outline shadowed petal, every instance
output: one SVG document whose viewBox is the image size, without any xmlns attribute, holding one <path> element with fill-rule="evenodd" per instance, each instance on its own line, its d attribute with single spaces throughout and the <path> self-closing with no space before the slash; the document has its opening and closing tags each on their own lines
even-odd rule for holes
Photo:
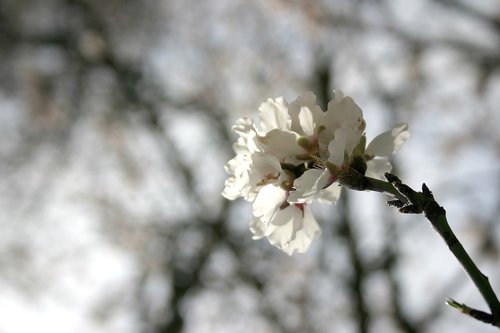
<svg viewBox="0 0 500 333">
<path fill-rule="evenodd" d="M 296 203 L 310 203 L 314 198 L 316 194 L 320 191 L 328 184 L 329 174 L 329 170 L 317 169 L 311 169 L 304 172 L 299 178 L 295 179 L 294 184 L 295 191 L 291 191 L 287 202 Z"/>
<path fill-rule="evenodd" d="M 392 129 L 381 134 L 374 138 L 368 145 L 366 149 L 366 153 L 375 155 L 376 156 L 389 156 L 394 153 L 398 151 L 409 137 L 408 126 L 406 123 L 400 123 L 392 128 Z"/>
<path fill-rule="evenodd" d="M 335 182 L 331 184 L 331 185 L 324 189 L 319 192 L 316 197 L 320 202 L 329 204 L 333 203 L 335 204 L 340 196 L 342 188 L 337 182 Z"/>
<path fill-rule="evenodd" d="M 292 255 L 294 252 L 303 253 L 307 250 L 314 238 L 320 233 L 320 229 L 316 221 L 310 211 L 307 205 L 302 206 L 302 209 L 292 205 L 284 209 L 278 211 L 276 215 L 269 225 L 266 226 L 265 234 L 268 238 L 271 244 L 286 252 L 288 255 Z"/>
</svg>

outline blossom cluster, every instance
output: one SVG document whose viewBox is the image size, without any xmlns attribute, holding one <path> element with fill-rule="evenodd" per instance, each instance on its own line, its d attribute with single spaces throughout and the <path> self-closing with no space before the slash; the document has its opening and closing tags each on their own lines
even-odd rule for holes
<svg viewBox="0 0 500 333">
<path fill-rule="evenodd" d="M 305 252 L 313 240 L 321 231 L 310 209 L 310 205 L 314 200 L 327 203 L 335 203 L 339 197 L 341 190 L 339 179 L 344 173 L 353 172 L 375 178 L 383 178 L 383 174 L 390 171 L 391 165 L 385 158 L 399 149 L 409 136 L 407 124 L 398 124 L 390 130 L 379 135 L 366 145 L 365 129 L 366 125 L 362 111 L 351 97 L 344 96 L 341 91 L 335 91 L 333 100 L 328 103 L 327 110 L 323 111 L 316 103 L 316 96 L 308 91 L 291 103 L 283 98 L 269 99 L 260 106 L 258 125 L 248 118 L 239 118 L 231 129 L 239 136 L 233 146 L 236 156 L 227 162 L 225 169 L 229 175 L 222 194 L 225 198 L 232 200 L 240 197 L 252 203 L 253 217 L 249 225 L 255 239 L 267 237 L 270 243 L 289 254 Z"/>
</svg>

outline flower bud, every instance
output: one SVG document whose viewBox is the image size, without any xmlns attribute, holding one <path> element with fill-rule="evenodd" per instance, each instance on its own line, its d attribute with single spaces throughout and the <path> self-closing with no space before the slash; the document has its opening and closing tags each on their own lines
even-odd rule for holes
<svg viewBox="0 0 500 333">
<path fill-rule="evenodd" d="M 361 174 L 364 175 L 367 169 L 367 166 L 365 153 L 366 139 L 365 135 L 363 135 L 360 139 L 359 143 L 357 144 L 352 153 L 349 163 L 349 168 L 351 168 L 355 170 Z"/>
<path fill-rule="evenodd" d="M 309 139 L 306 137 L 300 137 L 297 141 L 298 145 L 308 151 L 310 151 L 314 146 L 313 142 Z"/>
</svg>

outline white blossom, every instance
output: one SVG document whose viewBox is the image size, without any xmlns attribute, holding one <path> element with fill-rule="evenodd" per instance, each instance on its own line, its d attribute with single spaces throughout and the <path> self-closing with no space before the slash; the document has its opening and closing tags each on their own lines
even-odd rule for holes
<svg viewBox="0 0 500 333">
<path fill-rule="evenodd" d="M 340 91 L 334 91 L 335 98 L 329 102 L 325 113 L 316 103 L 316 96 L 308 91 L 290 103 L 284 98 L 269 99 L 260 106 L 258 124 L 247 118 L 238 119 L 232 129 L 238 136 L 233 148 L 237 155 L 226 163 L 225 170 L 229 174 L 222 195 L 231 200 L 241 197 L 251 202 L 254 216 L 249 225 L 254 239 L 266 237 L 270 243 L 289 254 L 306 252 L 313 239 L 320 233 L 320 229 L 310 210 L 310 204 L 315 201 L 326 203 L 335 203 L 340 196 L 341 187 L 338 181 L 340 175 L 354 170 L 363 173 L 368 177 L 380 178 L 391 169 L 391 165 L 385 158 L 399 150 L 409 136 L 407 124 L 399 124 L 376 137 L 365 147 L 365 132 L 366 123 L 361 109 L 351 97 L 346 96 Z"/>
</svg>

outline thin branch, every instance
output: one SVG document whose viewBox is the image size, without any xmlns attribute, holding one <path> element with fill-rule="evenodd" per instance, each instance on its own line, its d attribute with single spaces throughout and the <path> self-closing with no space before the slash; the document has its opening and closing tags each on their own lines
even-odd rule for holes
<svg viewBox="0 0 500 333">
<path fill-rule="evenodd" d="M 451 298 L 446 301 L 446 304 L 460 311 L 465 314 L 470 316 L 477 320 L 482 321 L 482 322 L 494 325 L 492 320 L 494 320 L 492 315 L 483 311 L 472 308 L 462 303 L 457 302 Z"/>
<path fill-rule="evenodd" d="M 424 183 L 422 187 L 422 192 L 417 192 L 401 182 L 395 175 L 385 173 L 387 180 L 407 199 L 406 203 L 400 202 L 401 207 L 399 207 L 400 212 L 405 213 L 423 213 L 446 243 L 450 250 L 465 270 L 488 305 L 491 312 L 491 324 L 500 328 L 500 303 L 490 284 L 488 277 L 481 272 L 464 248 L 454 233 L 447 221 L 445 209 L 436 202 L 431 192 Z M 453 306 L 459 303 L 455 303 L 449 304 Z"/>
<path fill-rule="evenodd" d="M 351 189 L 363 191 L 368 190 L 393 194 L 399 199 L 387 202 L 390 206 L 397 207 L 401 213 L 412 214 L 417 214 L 424 213 L 425 217 L 429 220 L 434 228 L 444 240 L 450 250 L 465 270 L 488 305 L 490 309 L 492 318 L 491 324 L 500 328 L 500 303 L 490 284 L 488 277 L 482 273 L 466 251 L 454 233 L 447 221 L 445 209 L 437 203 L 428 187 L 424 183 L 422 186 L 422 192 L 417 192 L 405 184 L 403 184 L 399 178 L 387 172 L 385 175 L 387 182 L 367 177 L 355 171 L 351 170 L 339 176 L 339 181 L 342 185 Z"/>
</svg>

